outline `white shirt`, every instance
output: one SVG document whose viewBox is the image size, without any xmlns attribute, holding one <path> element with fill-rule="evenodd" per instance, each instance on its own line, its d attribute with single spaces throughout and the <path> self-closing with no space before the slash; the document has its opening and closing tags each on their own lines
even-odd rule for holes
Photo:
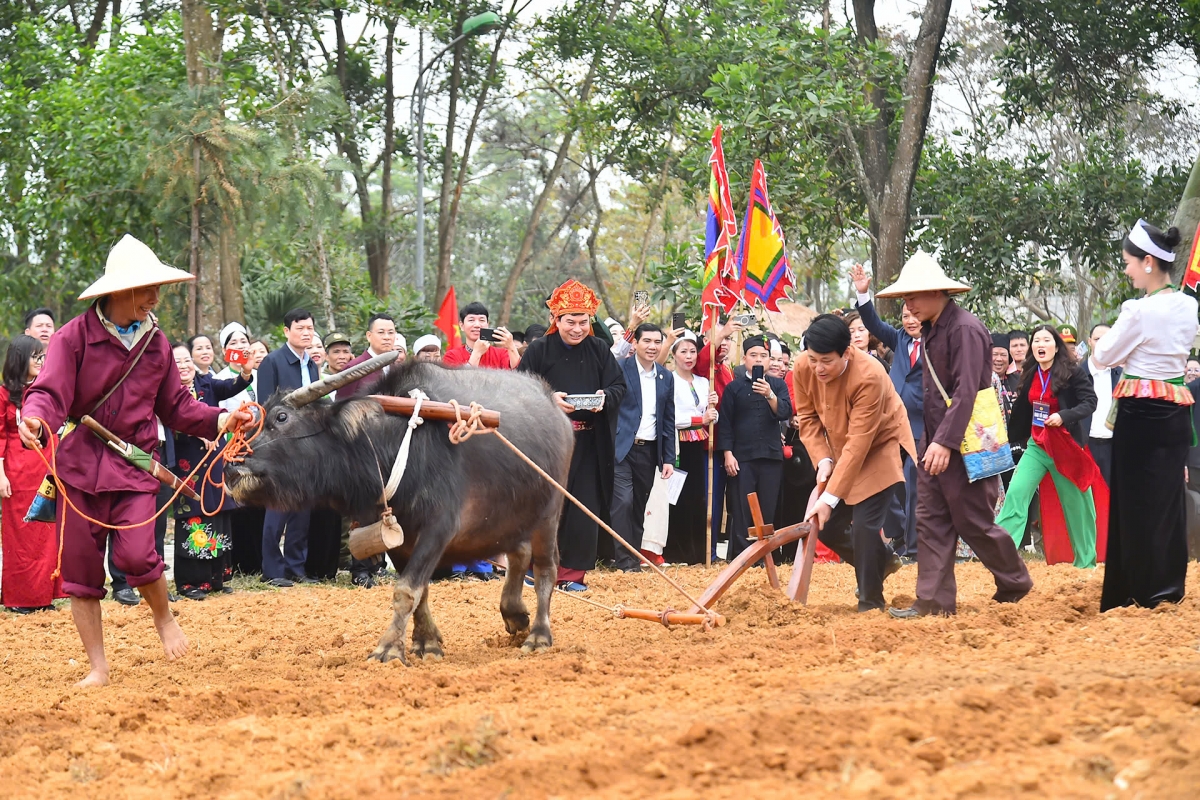
<svg viewBox="0 0 1200 800">
<path fill-rule="evenodd" d="M 243 402 L 255 402 L 258 395 L 257 386 L 257 370 L 253 370 L 250 385 L 241 392 L 234 396 L 218 403 L 221 408 L 227 411 L 235 411 L 240 408 Z M 223 380 L 237 378 L 241 373 L 227 366 L 215 375 L 216 379 Z"/>
<path fill-rule="evenodd" d="M 710 392 L 708 379 L 693 375 L 691 385 L 677 373 L 674 373 L 674 399 L 676 428 L 681 430 L 691 427 L 693 417 L 699 417 L 703 415 L 707 407 Z M 693 389 L 696 394 L 693 398 Z"/>
<path fill-rule="evenodd" d="M 634 439 L 654 441 L 657 437 L 656 424 L 656 388 L 657 372 L 656 365 L 652 363 L 648 372 L 643 370 L 640 362 L 633 356 L 640 377 L 641 399 L 642 412 L 639 426 Z"/>
<path fill-rule="evenodd" d="M 1113 401 L 1112 370 L 1107 367 L 1098 370 L 1089 358 L 1086 363 L 1093 379 L 1094 388 L 1097 398 L 1097 409 L 1092 415 L 1088 437 L 1098 439 L 1111 439 L 1113 432 L 1107 427 L 1106 423 Z"/>
<path fill-rule="evenodd" d="M 1197 319 L 1197 299 L 1177 291 L 1126 301 L 1115 324 L 1097 343 L 1092 358 L 1101 367 L 1124 365 L 1126 375 L 1151 380 L 1166 380 L 1184 376 L 1186 369 L 1186 362 L 1200 324 Z"/>
</svg>

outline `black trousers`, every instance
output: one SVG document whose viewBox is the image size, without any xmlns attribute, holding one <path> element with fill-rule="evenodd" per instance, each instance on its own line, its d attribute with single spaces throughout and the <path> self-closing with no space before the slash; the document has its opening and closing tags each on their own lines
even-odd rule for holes
<svg viewBox="0 0 1200 800">
<path fill-rule="evenodd" d="M 748 498 L 751 493 L 757 493 L 764 523 L 774 521 L 783 473 L 783 460 L 761 459 L 739 460 L 739 471 L 737 476 L 727 476 L 738 502 L 730 519 L 728 560 L 731 561 L 750 545 L 747 532 L 753 521 L 749 506 Z"/>
<path fill-rule="evenodd" d="M 907 453 L 902 451 L 904 482 L 896 485 L 884 523 L 886 534 L 892 541 L 894 550 L 898 555 L 915 558 L 917 553 L 916 511 L 917 503 L 917 465 Z"/>
<path fill-rule="evenodd" d="M 1088 446 L 1093 458 L 1100 470 L 1106 484 L 1111 487 L 1112 479 L 1113 449 L 1113 441 L 1111 437 L 1106 439 L 1089 437 Z"/>
<path fill-rule="evenodd" d="M 902 481 L 853 505 L 842 501 L 833 511 L 829 520 L 818 535 L 818 539 L 837 554 L 843 561 L 854 566 L 859 593 L 858 608 L 859 612 L 886 608 L 883 593 L 885 571 L 892 554 L 880 537 L 880 532 L 894 496 L 905 487 Z"/>
<path fill-rule="evenodd" d="M 305 572 L 307 576 L 323 580 L 335 580 L 338 569 L 341 545 L 342 520 L 338 513 L 325 507 L 311 510 L 308 540 L 308 547 L 305 563 Z"/>
<path fill-rule="evenodd" d="M 114 592 L 129 588 L 124 572 L 117 568 L 113 560 L 112 546 L 110 540 L 107 562 L 112 584 L 112 591 Z M 168 515 L 165 513 L 158 516 L 155 520 L 155 546 L 159 556 L 165 560 L 165 537 Z M 174 492 L 164 485 L 159 488 L 156 504 L 156 508 L 160 508 L 171 502 Z"/>
<path fill-rule="evenodd" d="M 645 510 L 654 482 L 657 465 L 656 461 L 657 441 L 644 444 L 633 444 L 625 458 L 615 465 L 612 513 L 614 529 L 635 548 L 640 549 L 643 535 Z M 635 558 L 621 545 L 614 543 L 614 565 L 623 570 L 635 570 L 640 568 L 640 560 Z"/>
</svg>

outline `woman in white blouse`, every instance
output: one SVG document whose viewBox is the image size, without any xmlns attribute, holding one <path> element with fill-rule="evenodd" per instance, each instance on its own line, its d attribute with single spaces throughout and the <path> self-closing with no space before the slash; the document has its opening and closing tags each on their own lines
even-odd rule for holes
<svg viewBox="0 0 1200 800">
<path fill-rule="evenodd" d="M 1187 358 L 1198 330 L 1197 300 L 1177 290 L 1170 278 L 1180 234 L 1174 227 L 1165 232 L 1139 220 L 1123 243 L 1124 271 L 1143 297 L 1125 302 L 1117 321 L 1097 344 L 1091 358 L 1096 369 L 1124 365 L 1124 373 L 1113 394 L 1113 460 L 1106 570 L 1100 610 L 1131 605 L 1154 607 L 1162 602 L 1178 602 L 1183 599 L 1187 564 L 1185 493 L 1184 475 L 1187 453 L 1194 439 L 1190 407 L 1195 401 L 1184 383 Z"/>
<path fill-rule="evenodd" d="M 230 348 L 249 350 L 250 342 L 247 329 L 238 322 L 230 322 L 220 332 L 219 339 L 223 353 Z M 255 368 L 251 384 L 243 392 L 220 403 L 222 408 L 229 411 L 237 410 L 245 402 L 255 402 L 257 395 L 257 371 Z M 239 372 L 229 365 L 219 372 L 216 377 L 220 379 L 237 376 Z"/>
<path fill-rule="evenodd" d="M 677 467 L 687 475 L 678 500 L 670 510 L 667 542 L 663 551 L 664 560 L 673 563 L 704 564 L 708 452 L 708 424 L 716 419 L 716 395 L 710 389 L 708 378 L 692 374 L 698 356 L 696 336 L 689 331 L 684 333 L 674 344 L 674 394 L 676 426 L 679 432 Z"/>
</svg>

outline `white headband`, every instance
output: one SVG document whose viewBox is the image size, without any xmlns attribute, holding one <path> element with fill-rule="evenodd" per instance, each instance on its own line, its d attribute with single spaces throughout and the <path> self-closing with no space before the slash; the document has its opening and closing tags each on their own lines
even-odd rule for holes
<svg viewBox="0 0 1200 800">
<path fill-rule="evenodd" d="M 237 322 L 230 322 L 220 331 L 219 340 L 222 348 L 227 348 L 229 340 L 234 333 L 240 332 L 249 337 L 248 330 L 241 324 Z"/>
<path fill-rule="evenodd" d="M 686 330 L 676 341 L 672 346 L 672 353 L 682 342 L 689 341 L 695 344 L 698 344 L 697 336 L 689 330 Z"/>
<path fill-rule="evenodd" d="M 1175 254 L 1155 244 L 1145 227 L 1146 223 L 1140 218 L 1128 235 L 1130 243 L 1147 253 L 1167 262 L 1174 262 Z"/>
</svg>

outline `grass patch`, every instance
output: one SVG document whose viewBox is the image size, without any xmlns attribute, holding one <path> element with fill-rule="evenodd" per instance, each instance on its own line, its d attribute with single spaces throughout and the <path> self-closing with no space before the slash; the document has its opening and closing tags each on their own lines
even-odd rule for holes
<svg viewBox="0 0 1200 800">
<path fill-rule="evenodd" d="M 470 735 L 455 737 L 437 749 L 430 758 L 429 772 L 441 775 L 446 775 L 461 769 L 473 769 L 491 763 L 500 755 L 495 743 L 505 732 L 498 730 L 494 725 L 491 715 L 481 718 L 474 732 Z"/>
</svg>

